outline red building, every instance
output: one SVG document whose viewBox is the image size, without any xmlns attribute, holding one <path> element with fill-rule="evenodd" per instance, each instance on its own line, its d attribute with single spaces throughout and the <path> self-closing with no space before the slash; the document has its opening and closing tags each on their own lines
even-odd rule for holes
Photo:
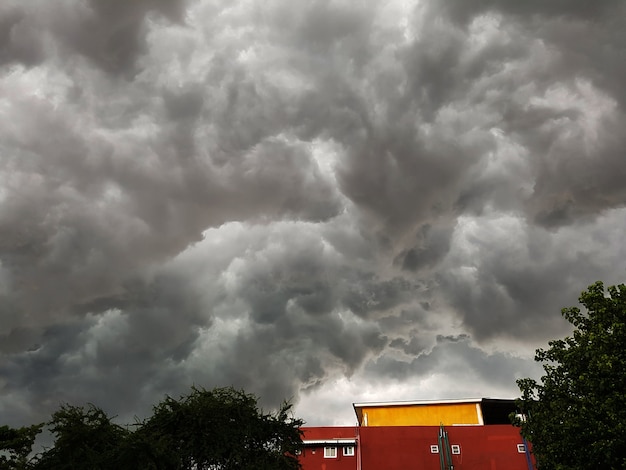
<svg viewBox="0 0 626 470">
<path fill-rule="evenodd" d="M 511 400 L 460 400 L 456 401 L 384 403 L 354 405 L 360 425 L 355 427 L 304 427 L 304 446 L 300 458 L 303 470 L 402 470 L 413 469 L 436 470 L 472 470 L 477 469 L 500 470 L 534 470 L 534 461 L 518 429 L 509 424 L 500 424 L 506 413 L 515 403 Z M 407 419 L 399 418 L 398 414 L 427 417 L 426 421 L 433 420 L 433 410 L 438 410 L 445 421 L 454 420 L 455 416 L 463 421 L 474 420 L 467 412 L 469 403 L 476 411 L 479 424 L 457 423 L 445 423 L 441 426 L 425 425 L 386 425 L 385 420 L 391 422 Z M 376 425 L 363 425 L 368 414 L 376 419 Z"/>
<path fill-rule="evenodd" d="M 357 441 L 358 427 L 306 427 L 302 429 L 304 431 L 303 440 L 304 445 L 300 457 L 300 461 L 304 470 L 312 469 L 329 470 L 352 470 L 360 468 L 358 460 L 359 458 L 357 451 Z"/>
</svg>

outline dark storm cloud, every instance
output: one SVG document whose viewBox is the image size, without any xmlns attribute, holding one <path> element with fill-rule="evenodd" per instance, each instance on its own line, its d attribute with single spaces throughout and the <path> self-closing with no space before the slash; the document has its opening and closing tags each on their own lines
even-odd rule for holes
<svg viewBox="0 0 626 470">
<path fill-rule="evenodd" d="M 446 14 L 455 19 L 467 21 L 478 14 L 496 10 L 516 15 L 535 16 L 541 18 L 554 16 L 561 17 L 572 17 L 586 21 L 599 19 L 615 11 L 615 7 L 621 7 L 621 2 L 617 0 L 608 0 L 600 2 L 587 2 L 583 0 L 557 0 L 549 2 L 544 2 L 540 0 L 532 0 L 524 2 L 517 2 L 513 0 L 471 0 L 464 2 L 456 2 L 452 0 L 444 0 L 433 4 L 436 8 L 444 10 Z"/>
<path fill-rule="evenodd" d="M 211 319 L 198 304 L 198 296 L 173 275 L 162 275 L 148 283 L 135 283 L 125 295 L 96 301 L 81 307 L 80 312 L 90 312 L 86 317 L 76 317 L 68 322 L 43 329 L 30 351 L 12 354 L 8 365 L 0 367 L 1 375 L 11 379 L 4 387 L 4 394 L 26 392 L 28 401 L 39 404 L 40 411 L 52 412 L 61 402 L 82 403 L 88 395 L 93 402 L 129 417 L 138 412 L 147 412 L 152 400 L 156 401 L 166 392 L 178 389 L 177 384 L 186 380 L 182 369 L 178 367 L 191 353 L 201 327 L 211 326 Z M 110 306 L 109 310 L 101 310 L 104 305 Z"/>
<path fill-rule="evenodd" d="M 563 228 L 554 234 L 540 227 L 529 226 L 522 221 L 509 217 L 498 220 L 481 219 L 463 224 L 464 241 L 458 240 L 449 259 L 452 263 L 441 271 L 439 279 L 442 288 L 448 295 L 447 299 L 462 316 L 465 323 L 476 339 L 507 337 L 511 339 L 549 340 L 565 323 L 558 314 L 563 307 L 575 304 L 581 290 L 596 279 L 605 279 L 608 284 L 622 282 L 625 266 L 618 261 L 626 254 L 622 245 L 617 242 L 624 228 L 624 212 L 620 211 L 611 216 L 600 217 L 596 224 L 589 227 L 584 224 Z M 504 233 L 508 239 L 502 240 Z"/>
<path fill-rule="evenodd" d="M 382 280 L 370 277 L 370 278 L 357 279 L 346 292 L 342 300 L 346 307 L 355 314 L 367 318 L 373 312 L 379 313 L 387 311 L 405 303 L 411 299 L 415 292 L 421 286 L 412 284 L 404 278 L 396 278 L 388 280 Z"/>
<path fill-rule="evenodd" d="M 29 23 L 26 19 L 26 13 L 18 8 L 5 6 L 5 11 L 0 10 L 0 64 L 8 64 L 16 62 L 31 65 L 38 63 L 43 59 L 44 55 L 42 40 L 38 36 L 34 25 Z"/>
<path fill-rule="evenodd" d="M 262 388 L 266 401 L 276 405 L 281 396 L 291 396 L 296 393 L 295 384 L 310 387 L 321 382 L 338 367 L 348 375 L 358 368 L 369 354 L 382 349 L 386 341 L 375 322 L 366 322 L 347 312 L 335 311 L 336 299 L 346 291 L 349 281 L 341 278 L 342 257 L 328 248 L 309 231 L 303 231 L 297 224 L 274 229 L 269 234 L 256 228 L 255 233 L 233 233 L 233 243 L 247 246 L 246 253 L 239 255 L 235 266 L 231 265 L 225 274 L 227 282 L 224 288 L 227 293 L 216 310 L 228 309 L 228 314 L 217 313 L 225 333 L 220 339 L 215 338 L 224 356 L 224 362 L 210 367 L 205 379 L 211 382 L 232 381 L 239 386 Z M 240 302 L 237 312 L 229 311 L 233 302 Z M 211 340 L 204 343 L 207 348 L 217 347 Z M 230 330 L 228 322 L 236 322 L 236 330 Z"/>
<path fill-rule="evenodd" d="M 449 225 L 444 225 L 434 226 L 430 224 L 425 224 L 417 231 L 415 245 L 400 254 L 396 260 L 405 270 L 416 271 L 428 268 L 437 265 L 448 252 L 450 247 L 451 238 L 453 234 L 453 228 Z"/>
<path fill-rule="evenodd" d="M 515 34 L 509 39 L 516 39 L 517 44 L 502 43 L 486 49 L 500 50 L 498 63 L 488 56 L 479 60 L 482 70 L 471 67 L 478 78 L 494 77 L 493 83 L 503 91 L 512 86 L 518 86 L 507 96 L 499 96 L 499 90 L 490 90 L 497 100 L 488 100 L 483 93 L 479 98 L 498 107 L 502 120 L 496 125 L 528 150 L 533 163 L 534 191 L 527 204 L 528 213 L 538 224 L 554 227 L 572 223 L 580 218 L 594 216 L 602 210 L 623 205 L 626 198 L 621 182 L 626 174 L 622 153 L 625 143 L 620 130 L 624 115 L 624 92 L 620 82 L 626 71 L 624 67 L 624 49 L 618 45 L 623 34 L 623 24 L 620 20 L 626 11 L 623 2 L 531 2 L 478 1 L 474 2 L 433 2 L 433 16 L 442 14 L 440 8 L 455 21 L 462 21 L 464 32 L 478 16 L 505 19 L 498 24 L 506 24 Z M 549 62 L 536 61 L 533 68 L 503 84 L 493 72 L 494 68 L 508 63 L 516 69 L 515 62 L 534 50 L 545 55 Z M 532 87 L 539 93 L 526 102 L 516 99 L 521 87 Z M 457 60 L 446 67 L 447 82 L 455 75 L 448 70 L 462 64 Z M 443 88 L 449 93 L 456 88 L 453 80 Z"/>
<path fill-rule="evenodd" d="M 291 217 L 319 220 L 332 216 L 339 208 L 333 188 L 322 177 L 306 145 L 279 138 L 265 140 L 217 168 L 196 156 L 181 152 L 176 129 L 171 134 L 167 124 L 159 121 L 165 113 L 159 102 L 152 109 L 155 114 L 145 126 L 164 127 L 155 134 L 150 147 L 141 133 L 151 131 L 140 126 L 130 130 L 110 129 L 107 136 L 96 136 L 68 114 L 35 97 L 19 96 L 11 103 L 12 118 L 24 123 L 19 127 L 9 126 L 2 131 L 3 141 L 10 151 L 5 152 L 7 193 L 0 211 L 0 247 L 4 253 L 3 264 L 15 289 L 7 296 L 23 311 L 22 322 L 41 313 L 53 315 L 74 303 L 115 293 L 123 281 L 148 264 L 161 261 L 199 240 L 204 228 L 235 218 Z M 174 97 L 166 95 L 167 114 L 177 113 Z M 25 87 L 10 83 L 18 92 L 25 93 Z M 120 111 L 129 112 L 122 104 Z"/>
<path fill-rule="evenodd" d="M 349 375 L 362 364 L 364 357 L 375 351 L 380 351 L 386 342 L 375 325 L 364 325 L 346 320 L 339 315 L 330 315 L 322 321 L 297 312 L 282 317 L 272 326 L 253 323 L 243 327 L 232 340 L 223 346 L 226 353 L 218 365 L 209 367 L 210 373 L 205 375 L 200 369 L 197 374 L 209 383 L 232 383 L 237 386 L 256 390 L 262 395 L 264 404 L 277 406 L 284 397 L 293 397 L 299 390 L 319 386 L 338 370 Z"/>
<path fill-rule="evenodd" d="M 438 371 L 511 391 L 516 373 L 532 373 L 525 365 L 532 348 L 567 329 L 557 313 L 593 280 L 621 281 L 624 271 L 625 141 L 621 130 L 625 115 L 624 7 L 621 2 L 520 2 L 496 0 L 397 2 L 266 2 L 262 8 L 252 2 L 79 0 L 15 2 L 0 5 L 0 388 L 0 413 L 16 423 L 48 413 L 61 401 L 95 401 L 121 416 L 144 412 L 165 393 L 182 393 L 189 384 L 240 386 L 262 395 L 269 407 L 285 398 L 320 393 L 340 376 L 379 385 L 386 380 L 427 382 Z"/>
<path fill-rule="evenodd" d="M 81 2 L 63 1 L 52 4 L 35 0 L 27 3 L 9 0 L 0 10 L 0 62 L 18 62 L 27 65 L 39 64 L 46 59 L 46 41 L 52 39 L 57 40 L 62 49 L 56 51 L 61 54 L 79 54 L 109 73 L 129 73 L 133 70 L 137 56 L 145 51 L 145 40 L 144 23 L 149 14 L 155 14 L 170 21 L 179 22 L 183 20 L 184 0 L 141 0 L 130 2 L 119 0 L 92 0 Z"/>
<path fill-rule="evenodd" d="M 536 374 L 538 369 L 537 365 L 523 359 L 498 352 L 488 352 L 472 346 L 468 337 L 464 335 L 458 336 L 437 336 L 435 347 L 411 358 L 395 358 L 390 355 L 383 355 L 376 360 L 371 362 L 365 369 L 368 374 L 382 380 L 386 379 L 400 383 L 408 378 L 417 377 L 425 379 L 434 375 L 440 375 L 448 377 L 451 383 L 457 383 L 458 390 L 444 390 L 440 392 L 442 398 L 459 397 L 458 393 L 465 393 L 469 390 L 476 396 L 482 392 L 481 388 L 487 384 L 494 389 L 507 389 L 518 377 Z"/>
</svg>

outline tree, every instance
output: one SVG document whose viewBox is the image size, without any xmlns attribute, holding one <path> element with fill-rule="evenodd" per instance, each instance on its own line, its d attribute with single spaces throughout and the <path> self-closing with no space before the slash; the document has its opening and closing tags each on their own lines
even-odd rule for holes
<svg viewBox="0 0 626 470">
<path fill-rule="evenodd" d="M 588 311 L 582 312 L 578 307 L 564 308 L 561 313 L 574 327 L 573 334 L 563 339 L 550 341 L 548 350 L 538 349 L 534 360 L 542 362 L 545 374 L 541 379 L 541 383 L 529 378 L 521 379 L 517 382 L 522 394 L 519 403 L 527 419 L 517 421 L 523 436 L 531 442 L 538 466 L 541 470 L 590 469 L 622 469 L 626 467 L 626 285 L 610 286 L 606 297 L 602 282 L 596 282 L 580 295 L 579 301 Z"/>
<path fill-rule="evenodd" d="M 259 409 L 256 396 L 229 387 L 208 390 L 193 387 L 191 393 L 178 400 L 169 397 L 154 407 L 154 414 L 132 436 L 130 447 L 136 460 L 131 464 L 138 468 L 150 469 L 271 470 L 292 470 L 300 467 L 296 454 L 301 445 L 301 420 L 291 417 L 291 404 L 285 403 L 276 413 L 265 413 Z"/>
<path fill-rule="evenodd" d="M 41 454 L 33 468 L 40 470 L 67 470 L 104 470 L 118 467 L 120 463 L 120 452 L 128 436 L 129 432 L 121 426 L 114 424 L 104 411 L 91 404 L 86 407 L 64 405 L 52 415 L 51 421 L 47 423 L 50 431 L 55 437 L 54 446 Z"/>
<path fill-rule="evenodd" d="M 0 426 L 0 470 L 23 470 L 31 468 L 31 463 L 30 454 L 36 437 L 41 431 L 43 424 L 36 425 L 18 428 L 12 428 L 8 426 Z"/>
<path fill-rule="evenodd" d="M 91 404 L 86 407 L 63 405 L 46 425 L 54 437 L 54 444 L 32 461 L 27 460 L 36 435 L 43 425 L 17 430 L 0 426 L 0 470 L 101 470 L 113 468 L 117 470 L 293 470 L 301 468 L 296 455 L 302 444 L 300 427 L 304 422 L 291 416 L 292 405 L 286 402 L 274 413 L 265 413 L 260 409 L 255 396 L 230 387 L 208 390 L 193 387 L 191 393 L 177 400 L 168 396 L 154 408 L 154 414 L 144 421 L 136 423 L 134 432 L 113 422 L 104 411 Z"/>
</svg>

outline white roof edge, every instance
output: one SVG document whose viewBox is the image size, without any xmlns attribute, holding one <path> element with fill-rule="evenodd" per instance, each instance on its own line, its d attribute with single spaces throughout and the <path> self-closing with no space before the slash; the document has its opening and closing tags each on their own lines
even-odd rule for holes
<svg viewBox="0 0 626 470">
<path fill-rule="evenodd" d="M 455 399 L 433 400 L 404 401 L 382 402 L 373 402 L 357 403 L 353 403 L 353 408 L 361 408 L 383 406 L 400 406 L 415 405 L 438 404 L 447 404 L 470 403 L 478 403 L 482 402 L 483 398 L 468 398 L 466 399 Z"/>
<path fill-rule="evenodd" d="M 303 445 L 322 444 L 332 444 L 336 445 L 343 444 L 356 444 L 356 439 L 342 438 L 338 438 L 334 439 L 324 439 L 302 440 Z"/>
</svg>

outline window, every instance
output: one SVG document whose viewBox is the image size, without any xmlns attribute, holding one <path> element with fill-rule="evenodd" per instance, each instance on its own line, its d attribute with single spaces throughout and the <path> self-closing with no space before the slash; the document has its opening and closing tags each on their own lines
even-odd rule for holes
<svg viewBox="0 0 626 470">
<path fill-rule="evenodd" d="M 430 448 L 430 452 L 434 454 L 435 454 L 439 453 L 439 450 L 438 445 L 431 445 Z"/>
<path fill-rule="evenodd" d="M 355 454 L 355 450 L 354 446 L 347 446 L 343 447 L 343 455 L 346 456 L 354 456 Z"/>
<path fill-rule="evenodd" d="M 526 452 L 526 448 L 525 444 L 517 444 L 517 451 L 520 453 L 524 453 Z"/>
<path fill-rule="evenodd" d="M 451 445 L 451 453 L 455 455 L 460 455 L 461 452 L 460 445 Z"/>
<path fill-rule="evenodd" d="M 337 447 L 325 447 L 324 450 L 324 458 L 336 458 L 337 456 Z"/>
</svg>

